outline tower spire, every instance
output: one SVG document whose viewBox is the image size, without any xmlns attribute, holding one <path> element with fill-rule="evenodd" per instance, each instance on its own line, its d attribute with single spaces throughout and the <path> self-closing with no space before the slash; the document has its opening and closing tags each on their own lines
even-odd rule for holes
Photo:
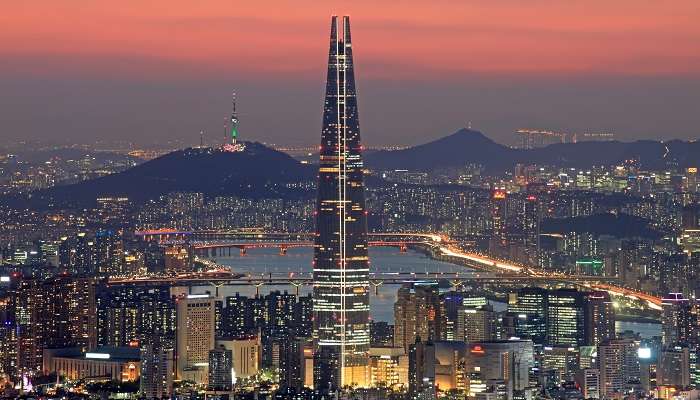
<svg viewBox="0 0 700 400">
<path fill-rule="evenodd" d="M 338 17 L 332 16 L 331 25 L 326 94 L 324 105 L 321 137 L 314 259 L 314 388 L 322 393 L 330 394 L 346 386 L 368 386 L 369 346 L 369 266 L 367 248 L 367 228 L 359 122 L 350 34 L 349 17 L 344 16 L 340 28 Z"/>
<path fill-rule="evenodd" d="M 245 143 L 239 141 L 239 118 L 237 110 L 237 95 L 234 90 L 232 93 L 232 109 L 229 121 L 230 125 L 229 127 L 225 121 L 224 126 L 224 131 L 225 135 L 224 139 L 224 143 L 222 147 L 223 151 L 232 152 L 240 152 L 245 150 Z"/>
<path fill-rule="evenodd" d="M 235 146 L 238 138 L 238 129 L 239 121 L 236 109 L 236 93 L 235 90 L 232 94 L 232 103 L 231 126 L 231 144 Z"/>
</svg>

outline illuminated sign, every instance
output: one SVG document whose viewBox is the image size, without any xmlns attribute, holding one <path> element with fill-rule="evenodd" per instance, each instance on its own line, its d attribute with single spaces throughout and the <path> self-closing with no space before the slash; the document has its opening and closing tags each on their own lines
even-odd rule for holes
<svg viewBox="0 0 700 400">
<path fill-rule="evenodd" d="M 638 358 L 641 359 L 647 359 L 651 358 L 651 350 L 650 348 L 646 348 L 640 347 L 638 350 Z"/>
<path fill-rule="evenodd" d="M 493 199 L 499 200 L 507 198 L 506 197 L 506 193 L 503 191 L 494 191 L 493 194 Z"/>
<path fill-rule="evenodd" d="M 110 354 L 106 353 L 91 353 L 87 352 L 89 353 L 85 353 L 85 358 L 90 359 L 110 359 Z"/>
<path fill-rule="evenodd" d="M 696 167 L 689 167 L 687 170 L 688 173 L 695 174 L 698 172 L 698 168 Z"/>
<path fill-rule="evenodd" d="M 472 347 L 471 352 L 471 353 L 478 354 L 485 354 L 485 351 L 481 345 L 476 345 Z"/>
<path fill-rule="evenodd" d="M 189 294 L 191 295 L 187 295 L 187 299 L 208 298 L 210 296 L 207 294 Z"/>
<path fill-rule="evenodd" d="M 0 282 L 10 282 L 10 277 L 8 276 L 0 276 Z"/>
</svg>

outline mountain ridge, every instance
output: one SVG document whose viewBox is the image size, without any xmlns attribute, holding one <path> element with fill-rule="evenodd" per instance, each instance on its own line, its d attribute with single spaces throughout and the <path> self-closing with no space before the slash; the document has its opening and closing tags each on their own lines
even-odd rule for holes
<svg viewBox="0 0 700 400">
<path fill-rule="evenodd" d="M 593 165 L 614 165 L 629 159 L 638 159 L 644 168 L 655 169 L 664 169 L 667 162 L 676 161 L 681 167 L 696 166 L 700 163 L 700 142 L 692 141 L 673 140 L 665 142 L 649 140 L 641 140 L 633 142 L 607 141 L 594 141 L 554 144 L 530 150 L 512 148 L 496 143 L 479 131 L 463 128 L 449 135 L 427 143 L 400 150 L 381 150 L 366 155 L 366 163 L 370 168 L 381 169 L 406 169 L 420 171 L 427 171 L 444 168 L 459 168 L 471 163 L 483 165 L 487 172 L 496 173 L 511 171 L 516 164 L 534 164 L 581 168 L 589 167 Z"/>
<path fill-rule="evenodd" d="M 287 184 L 308 180 L 315 176 L 314 169 L 295 160 L 287 154 L 274 150 L 256 142 L 248 142 L 243 152 L 227 152 L 211 148 L 191 148 L 175 151 L 121 172 L 99 178 L 65 186 L 57 186 L 25 195 L 6 198 L 6 202 L 11 203 L 25 202 L 30 207 L 73 206 L 79 207 L 94 203 L 98 197 L 113 196 L 122 196 L 138 202 L 154 198 L 172 192 L 201 192 L 209 196 L 226 195 L 252 198 L 293 197 L 302 195 L 303 190 L 289 188 Z"/>
</svg>

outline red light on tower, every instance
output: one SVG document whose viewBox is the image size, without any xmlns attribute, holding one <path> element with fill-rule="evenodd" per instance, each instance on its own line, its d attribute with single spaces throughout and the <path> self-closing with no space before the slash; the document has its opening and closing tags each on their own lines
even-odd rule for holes
<svg viewBox="0 0 700 400">
<path fill-rule="evenodd" d="M 530 196 L 527 196 L 527 200 L 530 201 L 535 201 L 537 200 L 536 196 L 532 195 L 528 195 Z"/>
</svg>

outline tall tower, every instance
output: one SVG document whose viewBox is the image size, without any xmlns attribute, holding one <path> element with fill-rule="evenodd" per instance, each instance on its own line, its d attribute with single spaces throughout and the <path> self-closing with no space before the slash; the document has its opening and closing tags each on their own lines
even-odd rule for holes
<svg viewBox="0 0 700 400">
<path fill-rule="evenodd" d="M 359 123 L 353 66 L 349 16 L 343 17 L 340 25 L 337 16 L 332 16 L 326 93 L 321 137 L 314 261 L 314 386 L 317 391 L 328 393 L 345 386 L 368 386 L 369 318 L 369 270 L 367 246 L 367 231 Z"/>
<path fill-rule="evenodd" d="M 231 144 L 235 146 L 238 138 L 239 120 L 237 115 L 236 106 L 236 93 L 234 92 L 232 96 L 232 102 L 233 104 L 232 109 L 232 113 L 230 123 L 231 123 L 230 136 Z"/>
</svg>

